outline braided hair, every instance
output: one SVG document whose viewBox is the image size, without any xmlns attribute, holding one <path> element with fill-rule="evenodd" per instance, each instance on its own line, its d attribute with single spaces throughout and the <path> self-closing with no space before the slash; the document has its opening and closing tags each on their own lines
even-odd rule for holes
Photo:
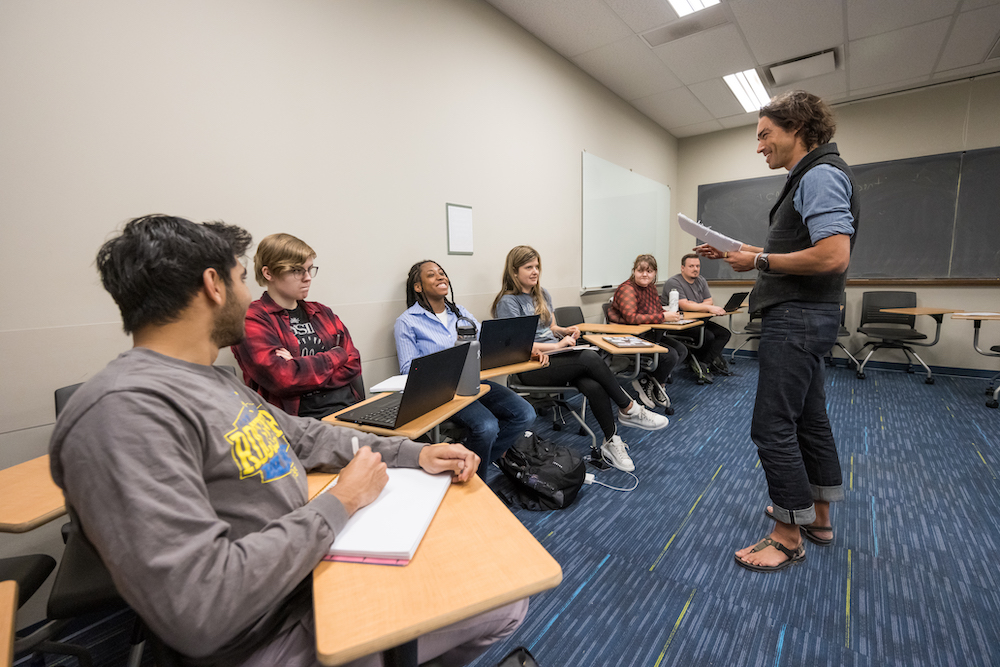
<svg viewBox="0 0 1000 667">
<path fill-rule="evenodd" d="M 446 273 L 439 263 L 433 260 L 422 260 L 412 265 L 407 276 L 406 289 L 406 300 L 407 308 L 411 307 L 416 303 L 426 310 L 434 312 L 427 297 L 422 291 L 419 292 L 415 290 L 415 285 L 422 282 L 421 274 L 422 266 L 428 263 L 433 263 L 444 272 L 446 277 L 448 277 Z M 451 295 L 451 301 L 447 297 L 444 299 L 446 307 L 454 313 L 457 317 L 461 317 L 458 307 L 454 301 L 453 287 L 449 277 L 449 291 Z"/>
</svg>

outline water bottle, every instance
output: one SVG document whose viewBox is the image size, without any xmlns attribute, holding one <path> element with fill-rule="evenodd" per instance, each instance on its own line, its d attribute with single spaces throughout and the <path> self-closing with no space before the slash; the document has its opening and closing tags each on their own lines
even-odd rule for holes
<svg viewBox="0 0 1000 667">
<path fill-rule="evenodd" d="M 481 363 L 480 344 L 476 337 L 476 329 L 470 321 L 467 326 L 463 326 L 460 319 L 457 329 L 458 336 L 455 345 L 468 345 L 467 355 L 456 393 L 460 396 L 473 396 L 479 394 Z"/>
<path fill-rule="evenodd" d="M 676 289 L 671 289 L 669 292 L 669 297 L 668 304 L 667 309 L 666 307 L 667 312 L 678 312 L 678 308 L 679 294 Z"/>
</svg>

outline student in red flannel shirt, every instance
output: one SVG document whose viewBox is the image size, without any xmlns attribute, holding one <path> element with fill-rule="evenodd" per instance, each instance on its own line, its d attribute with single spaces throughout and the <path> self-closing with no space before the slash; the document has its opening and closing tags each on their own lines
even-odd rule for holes
<svg viewBox="0 0 1000 667">
<path fill-rule="evenodd" d="M 642 254 L 635 259 L 631 277 L 617 288 L 608 311 L 608 319 L 612 322 L 626 324 L 654 324 L 680 320 L 680 313 L 666 312 L 661 303 L 655 284 L 657 273 L 657 261 L 652 255 Z M 638 392 L 639 399 L 648 407 L 667 404 L 667 396 L 663 386 L 672 371 L 687 355 L 686 345 L 666 335 L 662 330 L 653 330 L 642 336 L 671 350 L 669 354 L 660 354 L 656 370 L 651 374 L 644 374 L 632 381 L 633 388 Z"/>
<path fill-rule="evenodd" d="M 318 267 L 314 263 L 316 252 L 300 239 L 288 234 L 274 234 L 261 239 L 254 260 L 256 281 L 267 289 L 260 299 L 251 304 L 246 316 L 246 335 L 243 341 L 231 348 L 243 372 L 246 384 L 260 393 L 263 398 L 290 414 L 319 419 L 362 400 L 364 391 L 351 384 L 361 373 L 360 355 L 342 321 L 327 307 L 319 303 L 305 300 Z"/>
</svg>

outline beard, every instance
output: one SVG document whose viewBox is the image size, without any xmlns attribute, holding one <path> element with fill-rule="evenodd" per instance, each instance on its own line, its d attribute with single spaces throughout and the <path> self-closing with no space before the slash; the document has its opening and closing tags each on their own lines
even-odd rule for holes
<svg viewBox="0 0 1000 667">
<path fill-rule="evenodd" d="M 228 347 L 240 343 L 245 337 L 245 318 L 247 307 L 239 303 L 231 287 L 227 285 L 227 297 L 225 306 L 220 310 L 213 325 L 213 329 L 211 333 L 211 341 L 219 348 Z"/>
</svg>

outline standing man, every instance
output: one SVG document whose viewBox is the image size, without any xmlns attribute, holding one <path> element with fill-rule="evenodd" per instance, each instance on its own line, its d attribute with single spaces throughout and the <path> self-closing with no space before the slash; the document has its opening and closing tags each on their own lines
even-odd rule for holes
<svg viewBox="0 0 1000 667">
<path fill-rule="evenodd" d="M 76 392 L 57 421 L 50 444 L 51 472 L 110 573 L 118 592 L 160 639 L 182 655 L 184 665 L 317 667 L 310 575 L 354 512 L 375 500 L 388 480 L 386 467 L 419 467 L 431 473 L 450 471 L 455 482 L 466 482 L 476 471 L 480 458 L 459 444 L 426 446 L 401 437 L 385 438 L 286 414 L 213 364 L 221 347 L 237 344 L 244 335 L 244 320 L 251 298 L 245 282 L 247 270 L 237 261 L 252 241 L 246 230 L 220 223 L 195 224 L 180 218 L 157 215 L 134 219 L 98 252 L 97 264 L 103 284 L 117 303 L 134 344 Z M 493 642 L 514 630 L 525 615 L 526 599 L 420 637 L 417 651 L 422 662 L 437 656 L 447 666 L 466 664 Z M 310 501 L 307 492 L 307 470 L 340 471 L 337 485 Z M 382 665 L 376 654 L 350 663 L 351 667 Z M 461 585 L 461 565 L 456 565 L 456 585 Z"/>
<path fill-rule="evenodd" d="M 707 282 L 700 274 L 700 257 L 694 253 L 683 255 L 681 273 L 674 275 L 664 283 L 660 300 L 663 305 L 669 304 L 669 291 L 676 288 L 679 296 L 678 306 L 681 311 L 706 312 L 716 315 L 725 315 L 725 309 L 715 305 Z M 732 375 L 721 353 L 732 336 L 728 329 L 709 320 L 704 320 L 704 341 L 702 347 L 691 352 L 703 364 L 721 375 Z"/>
<path fill-rule="evenodd" d="M 841 468 L 825 405 L 823 356 L 835 343 L 840 321 L 839 306 L 859 219 L 859 205 L 852 173 L 831 141 L 836 127 L 830 109 L 818 96 L 795 90 L 776 97 L 760 110 L 757 129 L 758 149 L 771 169 L 785 168 L 790 174 L 777 202 L 771 210 L 768 233 L 763 248 L 743 244 L 739 251 L 725 253 L 704 244 L 695 249 L 705 258 L 722 259 L 740 273 L 756 268 L 759 274 L 750 298 L 750 310 L 762 312 L 762 336 L 758 351 L 760 371 L 751 431 L 767 480 L 772 505 L 765 512 L 776 521 L 770 536 L 735 553 L 737 564 L 756 571 L 775 571 L 805 559 L 803 536 L 822 546 L 833 540 L 829 503 L 843 499 Z"/>
</svg>

